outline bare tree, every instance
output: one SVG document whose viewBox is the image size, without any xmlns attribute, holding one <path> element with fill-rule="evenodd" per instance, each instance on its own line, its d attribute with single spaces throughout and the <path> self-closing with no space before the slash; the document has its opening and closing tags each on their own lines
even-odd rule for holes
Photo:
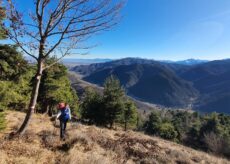
<svg viewBox="0 0 230 164">
<path fill-rule="evenodd" d="M 34 0 L 34 5 L 28 13 L 24 14 L 17 10 L 12 0 L 5 0 L 7 20 L 9 20 L 4 24 L 7 31 L 7 35 L 14 43 L 18 45 L 23 52 L 36 60 L 37 64 L 36 74 L 34 80 L 30 102 L 26 116 L 21 126 L 17 132 L 18 135 L 23 134 L 27 127 L 35 108 L 37 100 L 41 77 L 44 70 L 47 69 L 64 57 L 71 54 L 76 53 L 75 49 L 85 48 L 81 44 L 91 36 L 101 31 L 107 30 L 118 23 L 119 13 L 123 5 L 123 2 L 114 0 Z M 57 60 L 49 65 L 46 62 L 48 58 L 53 56 L 57 56 Z"/>
<path fill-rule="evenodd" d="M 227 145 L 224 145 L 224 139 L 220 136 L 214 133 L 215 132 L 211 132 L 209 133 L 205 133 L 204 136 L 204 142 L 205 142 L 208 149 L 212 152 L 216 154 L 220 154 L 219 155 L 223 153 L 224 149 Z"/>
</svg>

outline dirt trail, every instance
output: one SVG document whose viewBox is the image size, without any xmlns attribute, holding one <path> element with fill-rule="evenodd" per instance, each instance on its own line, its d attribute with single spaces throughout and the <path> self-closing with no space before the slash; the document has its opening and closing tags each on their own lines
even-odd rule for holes
<svg viewBox="0 0 230 164">
<path fill-rule="evenodd" d="M 163 163 L 168 164 L 188 164 L 192 163 L 215 164 L 226 164 L 230 162 L 224 159 L 218 158 L 177 144 L 154 137 L 150 137 L 140 133 L 130 131 L 126 133 L 122 131 L 117 131 L 100 128 L 93 126 L 78 125 L 69 123 L 67 131 L 67 140 L 64 142 L 59 140 L 59 129 L 53 125 L 49 118 L 41 115 L 35 115 L 24 137 L 11 140 L 4 139 L 5 136 L 11 131 L 19 126 L 25 114 L 18 112 L 8 112 L 7 115 L 8 125 L 6 130 L 2 133 L 0 133 L 0 163 L 3 164 L 13 163 L 30 164 L 36 163 L 49 164 L 57 164 L 61 163 L 74 164 L 130 164 L 134 163 L 151 164 L 159 164 Z"/>
</svg>

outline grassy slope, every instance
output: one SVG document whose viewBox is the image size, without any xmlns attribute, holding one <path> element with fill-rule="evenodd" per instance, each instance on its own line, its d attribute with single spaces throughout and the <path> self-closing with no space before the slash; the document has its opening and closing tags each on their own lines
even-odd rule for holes
<svg viewBox="0 0 230 164">
<path fill-rule="evenodd" d="M 126 133 L 122 131 L 117 131 L 83 125 L 69 124 L 67 132 L 68 134 L 67 140 L 64 142 L 59 141 L 58 131 L 58 127 L 55 128 L 48 118 L 44 116 L 34 116 L 31 125 L 23 138 L 11 140 L 4 139 L 4 136 L 14 129 L 18 127 L 24 116 L 24 113 L 14 112 L 8 112 L 6 118 L 8 122 L 7 127 L 4 131 L 0 133 L 0 164 L 9 163 L 46 163 L 53 164 L 51 163 L 90 164 L 101 164 L 140 163 L 205 163 L 230 163 L 227 160 L 219 158 L 167 141 L 154 137 L 150 137 L 140 133 L 130 131 Z"/>
<path fill-rule="evenodd" d="M 6 126 L 5 121 L 5 113 L 4 112 L 0 112 L 0 130 L 1 132 L 4 128 L 5 129 Z"/>
</svg>

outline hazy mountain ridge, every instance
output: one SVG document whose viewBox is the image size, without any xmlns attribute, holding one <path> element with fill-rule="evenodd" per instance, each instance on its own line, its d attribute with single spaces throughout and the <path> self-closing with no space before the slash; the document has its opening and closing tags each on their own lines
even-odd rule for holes
<svg viewBox="0 0 230 164">
<path fill-rule="evenodd" d="M 176 107 L 185 107 L 193 104 L 193 108 L 206 112 L 215 111 L 220 112 L 229 113 L 230 104 L 228 100 L 230 100 L 230 60 L 220 60 L 191 65 L 186 65 L 174 63 L 156 62 L 158 61 L 135 58 L 127 58 L 118 60 L 105 63 L 93 64 L 86 66 L 77 66 L 72 70 L 85 76 L 84 80 L 97 84 L 102 85 L 106 77 L 112 74 L 116 75 L 120 80 L 122 84 L 127 90 L 127 94 L 148 102 L 167 106 Z"/>
<path fill-rule="evenodd" d="M 83 79 L 92 83 L 102 85 L 105 79 L 110 75 L 114 75 L 120 79 L 121 83 L 126 89 L 128 94 L 132 96 L 136 97 L 141 100 L 166 106 L 171 107 L 175 106 L 180 107 L 186 107 L 186 104 L 191 104 L 191 98 L 196 98 L 197 94 L 196 90 L 192 87 L 190 83 L 187 82 L 175 75 L 172 71 L 165 67 L 160 65 L 142 64 L 133 64 L 129 65 L 124 65 L 118 66 L 114 68 L 109 68 L 94 72 L 91 75 L 84 78 Z"/>
<path fill-rule="evenodd" d="M 185 65 L 191 65 L 189 66 L 194 65 L 201 64 L 209 62 L 208 60 L 193 59 L 192 58 L 190 59 L 176 61 L 166 60 L 162 60 L 159 62 L 167 63 L 171 63 Z"/>
</svg>

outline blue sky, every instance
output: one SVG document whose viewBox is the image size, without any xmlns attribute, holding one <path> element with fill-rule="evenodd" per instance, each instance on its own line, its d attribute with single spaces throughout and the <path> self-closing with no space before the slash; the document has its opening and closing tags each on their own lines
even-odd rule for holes
<svg viewBox="0 0 230 164">
<path fill-rule="evenodd" d="M 122 12 L 123 18 L 119 24 L 119 25 L 109 31 L 99 35 L 94 36 L 87 44 L 92 45 L 97 44 L 98 46 L 90 50 L 89 55 L 81 56 L 71 56 L 71 58 L 112 58 L 112 59 L 128 57 L 137 57 L 154 59 L 159 60 L 181 60 L 191 58 L 205 59 L 212 60 L 217 59 L 230 58 L 230 0 L 141 0 L 129 0 Z M 20 8 L 24 11 L 28 10 L 32 4 L 30 3 L 23 4 L 19 3 Z"/>
<path fill-rule="evenodd" d="M 180 60 L 189 58 L 210 59 L 208 60 L 230 58 L 230 0 L 142 0 L 129 0 L 122 13 L 124 17 L 119 25 L 110 31 L 95 37 L 90 42 L 99 44 L 99 46 L 90 50 L 90 54 L 80 58 L 112 58 L 135 57 L 170 60 Z"/>
</svg>

